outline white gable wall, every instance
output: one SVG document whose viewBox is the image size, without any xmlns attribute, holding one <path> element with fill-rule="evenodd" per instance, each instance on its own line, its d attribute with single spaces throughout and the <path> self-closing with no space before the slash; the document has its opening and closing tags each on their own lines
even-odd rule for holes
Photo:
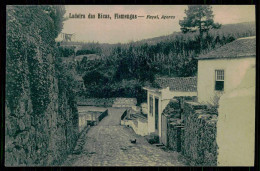
<svg viewBox="0 0 260 171">
<path fill-rule="evenodd" d="M 248 68 L 251 64 L 255 64 L 255 58 L 253 57 L 249 57 L 247 58 L 225 59 L 218 59 L 202 60 L 198 60 L 198 79 L 197 83 L 198 97 L 198 101 L 201 103 L 212 103 L 212 101 L 216 95 L 220 95 L 224 93 L 233 89 L 239 85 L 246 72 Z M 222 92 L 215 91 L 215 70 L 219 70 L 217 69 L 223 69 L 224 71 L 224 91 Z"/>
<path fill-rule="evenodd" d="M 150 91 L 148 89 L 147 94 L 147 98 L 148 114 L 148 132 L 149 134 L 155 132 L 155 98 L 158 98 L 159 100 L 159 107 L 161 104 L 161 93 L 152 91 Z M 150 96 L 154 97 L 153 98 L 153 114 L 150 113 Z M 159 110 L 160 112 L 160 107 Z"/>
<path fill-rule="evenodd" d="M 158 134 L 161 139 L 161 119 L 163 110 L 164 110 L 172 98 L 173 99 L 174 97 L 183 96 L 188 96 L 192 97 L 193 96 L 197 96 L 197 92 L 182 92 L 170 91 L 169 88 L 164 88 L 166 89 L 161 89 L 160 92 L 157 92 L 152 90 L 148 90 L 147 93 L 147 99 L 148 117 L 148 132 L 149 134 L 154 132 L 158 133 Z M 158 112 L 158 129 L 156 132 L 155 127 L 155 98 L 157 98 L 159 99 L 158 104 L 159 105 Z M 152 96 L 153 98 L 153 115 L 150 114 L 150 102 L 149 97 Z"/>
<path fill-rule="evenodd" d="M 161 116 L 162 112 L 165 108 L 169 102 L 174 96 L 175 92 L 170 91 L 169 88 L 164 89 L 160 90 L 160 92 L 150 91 L 148 89 L 147 93 L 147 97 L 148 115 L 148 132 L 149 134 L 154 132 L 158 133 L 159 137 L 161 137 Z M 156 132 L 155 127 L 155 98 L 157 98 L 159 99 L 158 104 L 158 129 Z M 151 115 L 149 111 L 150 109 L 150 104 L 149 97 L 152 96 L 153 98 L 153 115 Z"/>
<path fill-rule="evenodd" d="M 254 166 L 255 138 L 255 71 L 256 73 L 255 66 L 252 66 L 247 72 L 241 83 L 238 87 L 227 93 L 223 95 L 220 99 L 218 113 L 219 111 L 217 126 L 217 134 L 216 139 L 218 146 L 218 166 Z"/>
</svg>

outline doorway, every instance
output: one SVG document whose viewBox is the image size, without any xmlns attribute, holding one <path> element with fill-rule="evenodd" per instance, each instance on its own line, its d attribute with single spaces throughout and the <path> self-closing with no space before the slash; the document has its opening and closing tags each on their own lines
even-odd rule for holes
<svg viewBox="0 0 260 171">
<path fill-rule="evenodd" d="M 155 130 L 158 130 L 158 121 L 159 107 L 159 99 L 157 98 L 155 98 Z"/>
</svg>

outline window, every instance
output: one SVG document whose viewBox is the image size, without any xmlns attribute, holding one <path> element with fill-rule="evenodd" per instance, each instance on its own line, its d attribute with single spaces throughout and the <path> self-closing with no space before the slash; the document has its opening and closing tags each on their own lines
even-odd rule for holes
<svg viewBox="0 0 260 171">
<path fill-rule="evenodd" d="M 148 104 L 150 104 L 149 108 L 149 112 L 152 116 L 153 114 L 153 96 L 150 96 L 149 99 L 150 103 Z"/>
<path fill-rule="evenodd" d="M 215 70 L 215 90 L 219 91 L 223 91 L 224 89 L 224 70 Z"/>
</svg>

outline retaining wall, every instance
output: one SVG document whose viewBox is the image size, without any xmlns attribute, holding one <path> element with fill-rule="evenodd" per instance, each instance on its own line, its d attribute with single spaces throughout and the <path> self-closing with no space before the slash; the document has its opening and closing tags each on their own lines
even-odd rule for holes
<svg viewBox="0 0 260 171">
<path fill-rule="evenodd" d="M 73 149 L 76 143 L 78 135 L 78 115 L 76 102 L 74 99 L 74 90 L 73 92 L 74 82 L 73 77 L 69 75 L 68 68 L 61 64 L 60 59 L 54 55 L 54 43 L 53 30 L 49 26 L 53 25 L 53 21 L 44 10 L 35 7 L 17 6 L 8 6 L 7 13 L 8 18 L 7 22 L 6 39 L 7 44 L 6 53 L 6 88 L 5 111 L 5 166 L 39 166 L 56 165 L 60 164 Z M 41 30 L 43 34 L 39 34 L 36 30 Z"/>
<path fill-rule="evenodd" d="M 129 107 L 136 106 L 137 102 L 136 98 L 88 98 L 78 97 L 77 100 L 77 104 L 79 105 L 86 106 L 90 106 L 107 107 Z"/>
<path fill-rule="evenodd" d="M 79 132 L 81 132 L 88 124 L 91 125 L 93 124 L 94 125 L 98 124 L 102 119 L 108 115 L 108 110 L 103 111 L 105 112 L 93 111 L 88 111 L 88 113 L 79 115 Z M 90 114 L 91 112 L 95 112 L 94 113 Z"/>
<path fill-rule="evenodd" d="M 163 115 L 167 117 L 167 144 L 168 148 L 175 151 L 180 152 L 189 160 L 191 165 L 210 166 L 217 166 L 217 152 L 216 135 L 216 131 L 217 115 L 208 112 L 207 107 L 196 102 L 190 102 L 184 101 L 182 106 L 178 101 L 179 100 L 174 99 L 169 103 L 163 112 Z M 184 109 L 181 110 L 181 106 Z"/>
<path fill-rule="evenodd" d="M 129 107 L 136 106 L 137 102 L 136 98 L 115 98 L 113 102 L 112 107 Z"/>
</svg>

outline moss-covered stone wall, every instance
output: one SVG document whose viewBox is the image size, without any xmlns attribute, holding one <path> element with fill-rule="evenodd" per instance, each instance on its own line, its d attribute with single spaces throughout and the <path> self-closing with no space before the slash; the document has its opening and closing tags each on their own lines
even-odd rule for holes
<svg viewBox="0 0 260 171">
<path fill-rule="evenodd" d="M 7 6 L 6 63 L 6 90 L 5 113 L 5 166 L 19 166 L 24 165 L 28 166 L 37 165 L 46 165 L 59 164 L 68 152 L 72 150 L 76 142 L 78 131 L 78 116 L 74 94 L 72 90 L 73 84 L 69 75 L 65 73 L 66 69 L 61 64 L 55 57 L 55 24 L 56 20 L 53 19 L 53 12 L 57 12 L 56 8 L 50 7 L 51 8 L 36 6 Z"/>
<path fill-rule="evenodd" d="M 192 165 L 209 166 L 217 166 L 217 150 L 216 135 L 216 131 L 217 115 L 207 113 L 206 106 L 201 105 L 196 102 L 184 102 L 184 111 L 183 115 L 184 129 L 182 137 L 182 154 L 188 158 L 193 161 Z"/>
<path fill-rule="evenodd" d="M 197 166 L 217 166 L 217 155 L 216 132 L 217 114 L 213 114 L 208 111 L 206 106 L 200 104 L 196 102 L 183 101 L 183 109 L 181 110 L 182 106 L 178 99 L 172 99 L 166 107 L 162 114 L 167 117 L 167 144 L 168 148 L 175 151 L 180 152 L 190 161 L 190 165 Z"/>
</svg>

